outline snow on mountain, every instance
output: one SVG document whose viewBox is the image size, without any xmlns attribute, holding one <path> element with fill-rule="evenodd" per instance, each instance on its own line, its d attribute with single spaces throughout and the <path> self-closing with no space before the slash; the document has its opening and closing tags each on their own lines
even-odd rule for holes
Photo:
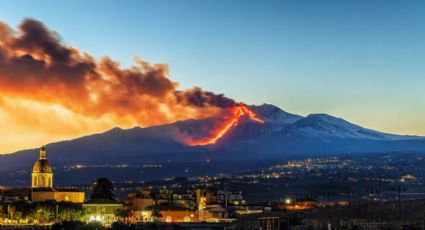
<svg viewBox="0 0 425 230">
<path fill-rule="evenodd" d="M 46 146 L 49 150 L 49 158 L 54 164 L 80 162 L 146 162 L 167 160 L 175 158 L 181 161 L 197 159 L 197 156 L 205 156 L 205 153 L 218 158 L 227 157 L 232 157 L 237 159 L 248 154 L 253 158 L 276 157 L 283 157 L 287 154 L 313 154 L 328 153 L 406 151 L 425 152 L 425 137 L 395 135 L 384 133 L 361 127 L 339 118 L 324 114 L 312 114 L 304 117 L 286 112 L 275 106 L 267 104 L 251 107 L 265 123 L 254 122 L 248 118 L 241 118 L 240 123 L 214 145 L 196 147 L 187 145 L 188 138 L 198 139 L 208 136 L 211 132 L 224 118 L 220 117 L 205 119 L 180 121 L 175 123 L 144 128 L 122 129 L 116 128 L 104 133 L 92 135 L 62 142 L 53 143 Z M 0 156 L 0 170 L 27 168 L 33 163 L 37 156 L 37 149 L 20 151 L 14 154 Z"/>
<path fill-rule="evenodd" d="M 293 123 L 302 118 L 304 117 L 294 114 L 288 113 L 284 111 L 278 107 L 270 104 L 263 104 L 259 106 L 251 106 L 251 107 L 257 114 L 260 117 L 268 123 L 277 123 L 286 124 Z"/>
<path fill-rule="evenodd" d="M 330 136 L 338 138 L 360 138 L 378 140 L 400 140 L 404 139 L 417 138 L 413 136 L 404 136 L 384 133 L 362 127 L 358 125 L 353 124 L 341 118 L 340 118 L 325 114 L 311 114 L 306 117 L 295 122 L 294 125 L 298 132 L 302 132 L 307 135 L 311 136 L 322 137 L 328 137 Z"/>
</svg>

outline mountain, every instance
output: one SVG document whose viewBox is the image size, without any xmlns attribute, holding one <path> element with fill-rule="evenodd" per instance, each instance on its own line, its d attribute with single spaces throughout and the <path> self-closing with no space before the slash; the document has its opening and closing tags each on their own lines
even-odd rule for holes
<svg viewBox="0 0 425 230">
<path fill-rule="evenodd" d="M 291 122 L 282 122 L 268 123 L 261 125 L 248 122 L 237 127 L 222 140 L 221 144 L 224 149 L 230 149 L 234 152 L 243 152 L 245 157 L 251 157 L 255 158 L 259 155 L 264 158 L 267 157 L 276 158 L 287 155 L 297 155 L 302 154 L 306 155 L 325 154 L 366 153 L 399 152 L 421 152 L 425 153 L 425 138 L 418 136 L 397 135 L 380 132 L 362 127 L 351 123 L 343 119 L 324 114 L 312 114 L 305 117 L 295 115 L 290 118 Z M 271 110 L 275 106 L 267 105 L 263 105 L 259 107 L 263 110 Z M 264 112 L 262 116 L 268 116 Z"/>
<path fill-rule="evenodd" d="M 226 118 L 220 117 L 205 119 L 180 121 L 175 123 L 144 128 L 137 127 L 130 129 L 115 128 L 104 133 L 87 136 L 71 140 L 54 143 L 47 145 L 48 155 L 49 160 L 55 165 L 64 165 L 78 163 L 93 164 L 128 163 L 139 164 L 147 162 L 165 162 L 169 161 L 190 162 L 202 161 L 209 157 L 218 160 L 237 160 L 280 158 L 290 155 L 301 155 L 363 153 L 403 151 L 408 152 L 425 152 L 425 138 L 417 136 L 405 136 L 384 133 L 361 127 L 339 118 L 324 114 L 312 114 L 305 117 L 286 112 L 275 106 L 268 104 L 250 107 L 264 123 L 257 122 L 242 116 L 236 125 L 215 144 L 203 146 L 190 146 L 186 144 L 188 139 L 208 137 Z M 38 155 L 38 149 L 33 149 L 0 156 L 0 170 L 17 170 L 30 168 Z"/>
</svg>

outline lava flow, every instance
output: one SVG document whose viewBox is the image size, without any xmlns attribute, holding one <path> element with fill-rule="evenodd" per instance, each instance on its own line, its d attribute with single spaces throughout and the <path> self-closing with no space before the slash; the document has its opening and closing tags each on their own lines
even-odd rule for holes
<svg viewBox="0 0 425 230">
<path fill-rule="evenodd" d="M 190 145 L 193 146 L 198 146 L 205 145 L 214 144 L 222 137 L 232 128 L 237 126 L 241 117 L 245 116 L 252 120 L 253 121 L 260 123 L 264 123 L 263 119 L 258 118 L 254 111 L 250 109 L 247 105 L 241 103 L 237 103 L 232 109 L 232 117 L 224 122 L 220 127 L 216 129 L 210 137 L 196 141 L 191 142 Z"/>
</svg>

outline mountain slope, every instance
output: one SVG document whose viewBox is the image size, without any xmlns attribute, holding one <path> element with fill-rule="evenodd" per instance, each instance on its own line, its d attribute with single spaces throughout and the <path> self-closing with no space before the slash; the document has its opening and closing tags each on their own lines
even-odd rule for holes
<svg viewBox="0 0 425 230">
<path fill-rule="evenodd" d="M 307 135 L 314 136 L 331 136 L 343 138 L 357 138 L 393 140 L 397 140 L 415 138 L 417 137 L 412 136 L 405 136 L 389 134 L 384 133 L 368 129 L 362 127 L 348 122 L 340 118 L 335 117 L 325 114 L 310 114 L 306 118 L 299 120 L 294 124 L 299 131 L 303 132 Z"/>
<path fill-rule="evenodd" d="M 425 138 L 417 136 L 408 136 L 389 134 L 376 131 L 353 124 L 342 119 L 325 114 L 311 114 L 306 117 L 302 117 L 297 119 L 291 123 L 261 125 L 250 123 L 243 124 L 233 130 L 223 141 L 221 145 L 228 149 L 238 152 L 242 152 L 254 158 L 258 155 L 262 157 L 277 157 L 289 154 L 334 154 L 351 152 L 358 153 L 389 152 L 399 151 L 416 152 L 425 152 Z"/>
<path fill-rule="evenodd" d="M 192 120 L 182 121 L 170 124 L 145 128 L 122 129 L 116 128 L 104 133 L 79 138 L 74 140 L 55 143 L 47 145 L 50 160 L 55 165 L 60 165 L 81 162 L 98 164 L 115 162 L 129 163 L 158 162 L 170 160 L 185 161 L 194 161 L 213 156 L 218 159 L 273 158 L 283 157 L 289 154 L 327 154 L 355 152 L 421 151 L 425 152 L 425 141 L 424 137 L 393 135 L 367 129 L 332 116 L 324 114 L 313 114 L 306 117 L 288 113 L 272 105 L 265 104 L 258 106 L 251 106 L 252 110 L 266 123 L 253 122 L 249 119 L 242 118 L 235 127 L 214 145 L 202 146 L 189 146 L 185 144 L 188 138 L 198 139 L 209 135 L 214 127 L 224 119 L 222 117 L 198 120 Z M 0 156 L 0 170 L 12 170 L 29 168 L 38 156 L 38 149 L 19 151 L 14 154 Z"/>
</svg>

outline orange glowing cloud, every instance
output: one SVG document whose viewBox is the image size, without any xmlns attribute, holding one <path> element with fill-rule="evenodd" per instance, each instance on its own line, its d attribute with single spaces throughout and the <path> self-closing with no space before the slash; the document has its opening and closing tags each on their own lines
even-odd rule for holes
<svg viewBox="0 0 425 230">
<path fill-rule="evenodd" d="M 4 124 L 9 124 L 2 128 L 0 139 L 13 138 L 28 132 L 36 136 L 45 136 L 45 143 L 57 138 L 52 137 L 71 137 L 87 133 L 102 131 L 115 126 L 147 126 L 167 123 L 190 118 L 203 118 L 219 113 L 222 109 L 234 106 L 234 101 L 220 94 L 204 91 L 198 87 L 187 90 L 178 90 L 179 84 L 168 77 L 169 71 L 167 64 L 152 64 L 135 57 L 135 64 L 128 68 L 122 68 L 119 63 L 108 57 L 96 58 L 73 47 L 65 45 L 60 41 L 59 36 L 37 20 L 27 19 L 20 24 L 17 31 L 11 28 L 7 24 L 0 22 L 0 106 L 0 121 Z M 41 145 L 38 139 L 15 145 L 6 148 L 6 143 L 0 143 L 0 153 L 25 147 Z M 62 130 L 54 130 L 49 126 L 63 125 Z M 50 125 L 46 126 L 40 125 L 47 121 Z M 57 131 L 64 132 L 58 135 Z"/>
</svg>

